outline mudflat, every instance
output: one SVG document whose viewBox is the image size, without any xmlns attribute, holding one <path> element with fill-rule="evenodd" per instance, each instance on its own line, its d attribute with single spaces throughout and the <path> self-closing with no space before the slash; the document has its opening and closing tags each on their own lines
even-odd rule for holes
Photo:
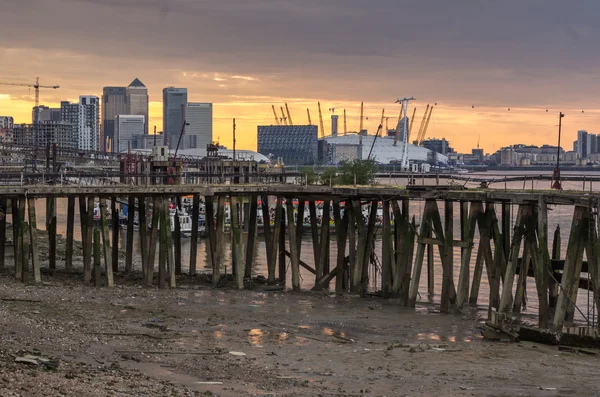
<svg viewBox="0 0 600 397">
<path fill-rule="evenodd" d="M 214 289 L 198 280 L 191 284 L 181 277 L 179 287 L 173 290 L 141 287 L 136 279 L 116 278 L 117 287 L 111 289 L 83 286 L 81 274 L 44 274 L 42 285 L 27 285 L 16 281 L 6 272 L 0 275 L 0 395 L 5 396 L 269 396 L 587 396 L 600 395 L 597 375 L 600 362 L 599 356 L 578 355 L 540 344 L 490 342 L 482 339 L 477 326 L 482 322 L 475 311 L 460 315 L 441 315 L 431 306 L 419 306 L 416 311 L 401 307 L 397 301 L 324 293 L 267 292 L 259 285 L 253 290 L 240 291 L 229 287 Z"/>
</svg>

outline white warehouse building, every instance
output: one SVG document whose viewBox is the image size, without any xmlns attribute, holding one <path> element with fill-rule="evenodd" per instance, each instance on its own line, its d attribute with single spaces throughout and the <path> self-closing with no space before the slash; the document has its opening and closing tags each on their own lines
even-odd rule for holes
<svg viewBox="0 0 600 397">
<path fill-rule="evenodd" d="M 329 136 L 321 139 L 320 150 L 323 150 L 322 154 L 324 162 L 328 164 L 337 164 L 346 161 L 350 161 L 358 159 L 368 159 L 374 139 L 375 143 L 372 149 L 371 158 L 378 163 L 387 164 L 401 161 L 404 152 L 403 147 L 403 143 L 400 139 L 394 147 L 394 136 L 378 137 L 371 135 L 362 135 L 362 145 L 360 145 L 360 136 L 356 134 L 345 135 Z M 446 156 L 432 151 L 423 147 L 409 144 L 407 153 L 409 162 L 414 163 L 420 163 L 427 162 L 435 164 L 441 163 L 446 164 L 448 160 Z M 323 142 L 328 143 L 323 146 Z"/>
</svg>

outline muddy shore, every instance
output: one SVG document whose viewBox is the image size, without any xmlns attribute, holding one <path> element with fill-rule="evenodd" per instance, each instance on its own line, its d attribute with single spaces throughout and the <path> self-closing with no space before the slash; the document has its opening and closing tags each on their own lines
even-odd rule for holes
<svg viewBox="0 0 600 397">
<path fill-rule="evenodd" d="M 600 357 L 561 352 L 555 347 L 529 343 L 498 343 L 483 340 L 477 327 L 482 323 L 476 311 L 468 311 L 462 315 L 440 315 L 434 306 L 419 306 L 416 311 L 400 307 L 396 301 L 325 293 L 266 292 L 258 284 L 254 290 L 239 291 L 229 287 L 214 289 L 198 278 L 192 282 L 182 277 L 176 290 L 162 290 L 140 286 L 139 278 L 116 275 L 114 289 L 84 286 L 77 260 L 74 274 L 42 270 L 42 285 L 25 284 L 14 281 L 11 266 L 12 247 L 7 247 L 7 267 L 0 276 L 0 396 L 422 396 L 600 396 L 597 378 Z M 43 259 L 44 244 L 43 240 L 39 245 Z M 58 250 L 60 259 L 62 243 L 59 239 Z M 34 362 L 15 362 L 24 358 Z"/>
</svg>

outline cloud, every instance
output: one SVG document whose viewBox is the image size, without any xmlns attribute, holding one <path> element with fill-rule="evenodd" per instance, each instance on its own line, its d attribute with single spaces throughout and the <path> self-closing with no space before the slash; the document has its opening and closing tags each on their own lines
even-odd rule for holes
<svg viewBox="0 0 600 397">
<path fill-rule="evenodd" d="M 230 77 L 233 79 L 236 79 L 250 81 L 258 81 L 258 79 L 250 76 L 243 76 L 235 75 Z"/>
</svg>

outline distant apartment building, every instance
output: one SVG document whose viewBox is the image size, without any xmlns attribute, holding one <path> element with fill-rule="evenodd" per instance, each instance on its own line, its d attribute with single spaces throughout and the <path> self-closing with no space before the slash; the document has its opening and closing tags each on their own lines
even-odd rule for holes
<svg viewBox="0 0 600 397">
<path fill-rule="evenodd" d="M 196 149 L 194 148 L 206 149 L 207 145 L 212 144 L 213 124 L 213 103 L 195 103 L 189 102 L 182 105 L 183 120 L 190 124 L 185 127 L 185 131 L 180 144 L 180 149 Z M 179 132 L 174 138 L 174 145 L 176 146 L 179 139 Z"/>
<path fill-rule="evenodd" d="M 144 116 L 145 124 L 143 133 L 148 134 L 149 106 L 148 88 L 137 78 L 135 78 L 126 89 L 127 103 L 127 115 L 140 115 Z"/>
<path fill-rule="evenodd" d="M 115 119 L 119 114 L 128 114 L 127 97 L 127 91 L 125 87 L 103 87 L 102 104 L 102 129 L 99 138 L 99 146 L 100 150 L 106 150 L 106 142 L 107 138 L 112 142 L 114 142 L 115 135 L 116 130 Z M 111 145 L 115 147 L 114 143 Z"/>
<path fill-rule="evenodd" d="M 282 158 L 284 163 L 301 165 L 308 164 L 314 164 L 318 162 L 318 130 L 317 126 L 311 125 L 298 125 L 296 126 L 258 126 L 258 152 L 268 157 Z"/>
<path fill-rule="evenodd" d="M 76 125 L 68 122 L 60 121 L 44 121 L 44 122 L 28 124 L 19 124 L 14 126 L 13 131 L 13 140 L 15 144 L 32 146 L 45 147 L 49 144 L 56 144 L 63 148 L 78 149 L 77 129 Z"/>
<path fill-rule="evenodd" d="M 116 118 L 117 133 L 115 141 L 115 145 L 114 152 L 124 152 L 130 149 L 135 149 L 134 141 L 136 136 L 145 135 L 145 116 L 141 115 L 118 115 Z"/>
<path fill-rule="evenodd" d="M 167 145 L 172 149 L 176 148 L 178 138 L 181 131 L 184 118 L 183 115 L 183 107 L 187 102 L 188 94 L 186 88 L 181 88 L 169 87 L 163 89 L 163 122 L 164 144 Z"/>
<path fill-rule="evenodd" d="M 33 107 L 32 112 L 32 123 L 41 122 L 53 121 L 58 122 L 61 120 L 61 108 L 50 108 L 44 105 L 41 105 L 37 107 Z"/>
<path fill-rule="evenodd" d="M 0 128 L 8 129 L 12 129 L 14 125 L 14 120 L 12 116 L 0 116 Z"/>
<path fill-rule="evenodd" d="M 587 159 L 592 154 L 600 153 L 600 135 L 592 134 L 589 133 L 585 130 L 579 130 L 577 133 L 577 140 L 573 142 L 573 151 L 577 153 L 580 159 Z"/>
<path fill-rule="evenodd" d="M 12 116 L 0 116 L 0 142 L 5 143 L 12 142 L 13 130 L 14 124 L 14 120 Z"/>
<path fill-rule="evenodd" d="M 444 155 L 454 152 L 454 149 L 450 146 L 450 142 L 444 138 L 440 139 L 431 138 L 426 140 L 421 143 L 421 147 L 422 146 L 434 152 Z"/>
<path fill-rule="evenodd" d="M 70 103 L 66 101 L 61 102 L 61 121 L 72 124 L 76 126 L 78 149 L 83 150 L 88 150 L 97 151 L 99 147 L 99 98 L 95 96 L 79 96 L 79 103 Z"/>
</svg>

